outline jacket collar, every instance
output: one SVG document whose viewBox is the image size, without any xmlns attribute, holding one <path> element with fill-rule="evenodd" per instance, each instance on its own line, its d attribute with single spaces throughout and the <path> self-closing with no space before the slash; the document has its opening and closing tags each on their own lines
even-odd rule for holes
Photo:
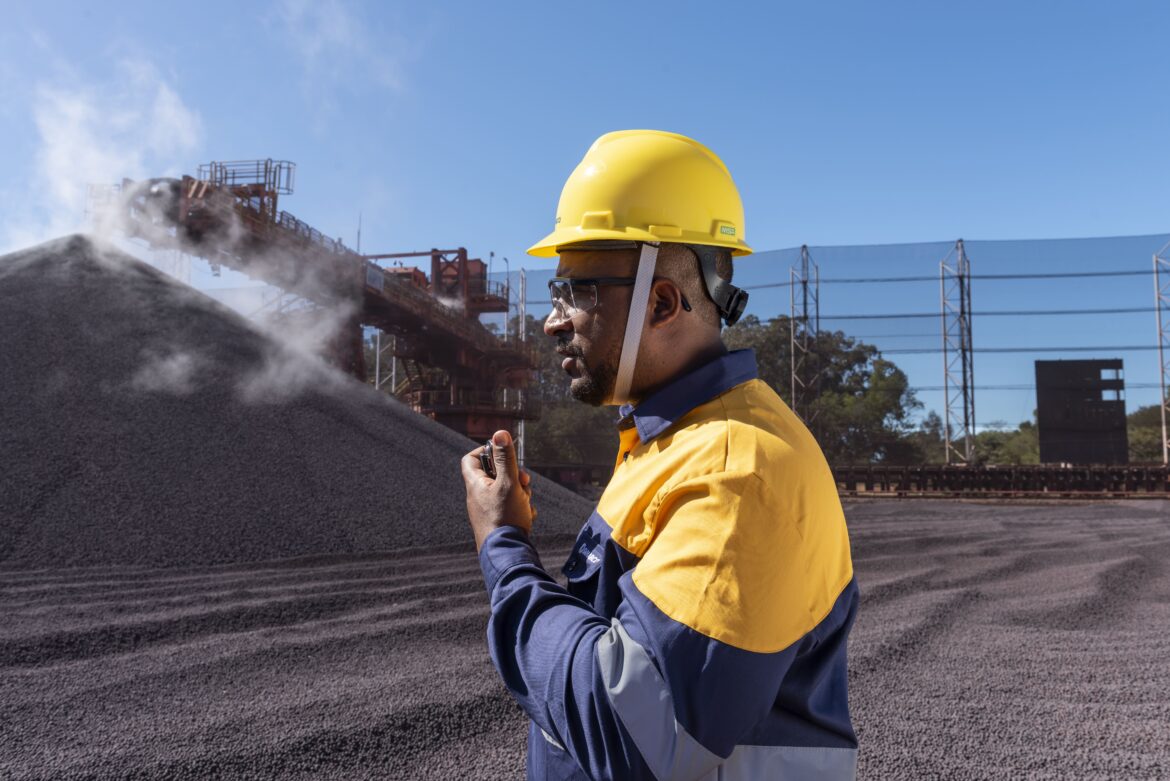
<svg viewBox="0 0 1170 781">
<path fill-rule="evenodd" d="M 636 405 L 625 404 L 620 407 L 619 430 L 634 426 L 642 443 L 648 442 L 661 434 L 690 411 L 740 384 L 758 376 L 757 363 L 753 349 L 744 349 L 730 352 L 674 380 Z"/>
</svg>

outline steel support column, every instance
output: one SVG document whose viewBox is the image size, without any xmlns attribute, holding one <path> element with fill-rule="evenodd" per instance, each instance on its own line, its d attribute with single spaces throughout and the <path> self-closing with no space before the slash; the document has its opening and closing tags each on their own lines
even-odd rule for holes
<svg viewBox="0 0 1170 781">
<path fill-rule="evenodd" d="M 944 370 L 945 444 L 945 461 L 948 465 L 954 460 L 969 465 L 974 459 L 975 420 L 970 261 L 966 254 L 963 240 L 959 239 L 952 250 L 940 263 L 940 280 Z"/>
<path fill-rule="evenodd" d="M 819 269 L 816 263 L 811 261 L 807 245 L 802 245 L 800 264 L 790 269 L 790 355 L 791 381 L 791 408 L 808 425 L 817 415 L 811 407 L 818 390 L 820 370 L 815 354 L 817 337 L 819 332 Z"/>
<path fill-rule="evenodd" d="M 1170 243 L 1153 256 L 1155 292 L 1155 303 L 1158 338 L 1158 350 L 1160 389 L 1161 432 L 1163 463 L 1170 464 L 1170 431 L 1168 431 L 1168 418 L 1170 418 L 1170 397 L 1167 392 L 1170 385 Z"/>
<path fill-rule="evenodd" d="M 383 347 L 382 342 L 382 332 L 379 328 L 376 332 L 375 349 L 375 378 L 374 385 L 375 389 L 381 389 L 385 380 L 382 369 L 382 355 L 389 351 L 391 364 L 390 369 L 390 383 L 392 396 L 396 392 L 397 368 L 397 359 L 396 352 L 397 340 L 396 336 L 391 336 L 389 344 Z"/>
</svg>

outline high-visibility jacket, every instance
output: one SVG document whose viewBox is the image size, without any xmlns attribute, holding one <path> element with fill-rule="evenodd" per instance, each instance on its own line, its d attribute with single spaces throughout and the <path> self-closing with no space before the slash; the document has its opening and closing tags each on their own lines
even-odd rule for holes
<svg viewBox="0 0 1170 781">
<path fill-rule="evenodd" d="M 482 546 L 479 559 L 492 605 L 488 636 L 490 655 L 507 688 L 530 717 L 527 766 L 529 779 L 853 779 L 857 745 L 847 706 L 846 646 L 858 602 L 845 521 L 831 472 L 811 433 L 759 377 L 752 351 L 730 352 L 669 384 L 634 407 L 621 408 L 620 447 L 613 476 L 563 567 L 567 588 L 548 575 L 524 532 L 512 526 L 493 530 Z"/>
</svg>

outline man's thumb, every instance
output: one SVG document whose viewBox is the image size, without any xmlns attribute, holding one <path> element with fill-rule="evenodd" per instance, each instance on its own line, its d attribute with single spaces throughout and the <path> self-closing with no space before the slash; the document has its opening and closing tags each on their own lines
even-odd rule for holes
<svg viewBox="0 0 1170 781">
<path fill-rule="evenodd" d="M 518 469 L 513 441 L 510 433 L 505 430 L 499 430 L 493 435 L 492 440 L 494 447 L 493 457 L 495 462 L 497 475 L 507 474 L 512 480 L 518 480 Z"/>
</svg>

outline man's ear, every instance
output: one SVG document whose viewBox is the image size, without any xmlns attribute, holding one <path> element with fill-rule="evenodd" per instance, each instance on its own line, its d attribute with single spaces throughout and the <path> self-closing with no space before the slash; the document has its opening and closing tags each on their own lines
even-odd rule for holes
<svg viewBox="0 0 1170 781">
<path fill-rule="evenodd" d="M 668 279 L 659 279 L 654 282 L 651 289 L 650 312 L 650 327 L 663 327 L 674 321 L 683 312 L 682 301 L 682 293 L 676 284 Z"/>
</svg>

